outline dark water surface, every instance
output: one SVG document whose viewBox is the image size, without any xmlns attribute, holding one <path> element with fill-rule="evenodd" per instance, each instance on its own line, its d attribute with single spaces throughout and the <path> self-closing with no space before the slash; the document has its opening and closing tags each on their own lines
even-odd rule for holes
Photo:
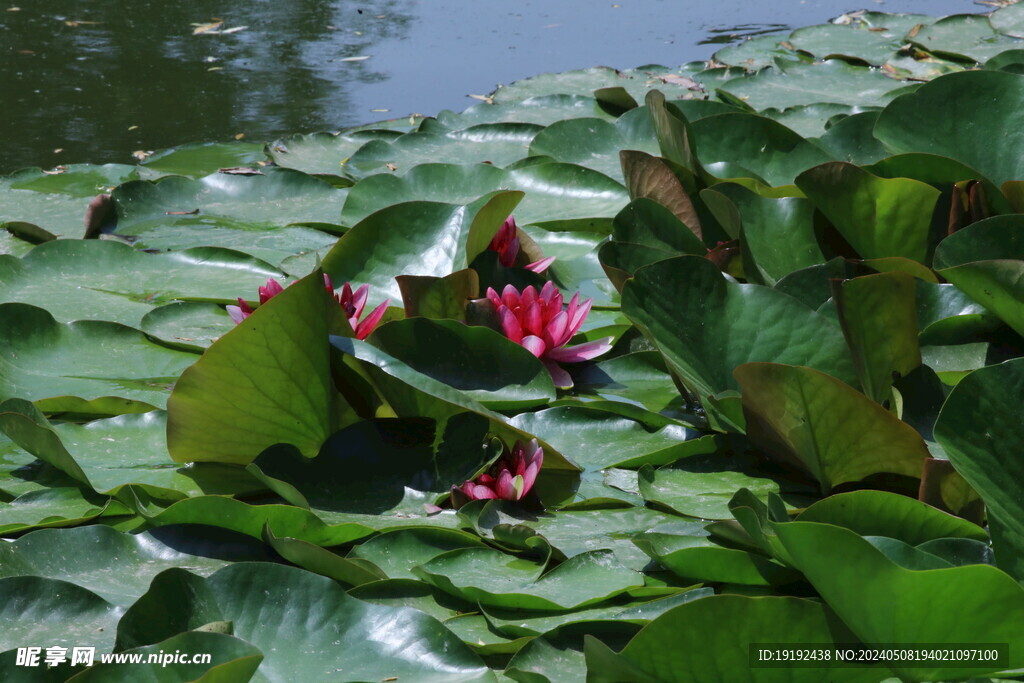
<svg viewBox="0 0 1024 683">
<path fill-rule="evenodd" d="M 332 0 L 223 0 L 87 2 L 80 0 L 9 0 L 0 9 L 0 170 L 78 162 L 132 162 L 131 151 L 159 149 L 194 141 L 228 140 L 240 134 L 255 142 L 290 133 L 330 130 L 417 112 L 429 115 L 446 108 L 460 111 L 475 102 L 467 95 L 489 93 L 496 85 L 537 74 L 602 65 L 627 68 L 653 63 L 671 66 L 708 58 L 719 47 L 744 35 L 821 23 L 860 4 L 872 10 L 939 15 L 990 10 L 970 0 L 579 0 Z M 198 25 L 223 19 L 218 32 L 193 33 Z"/>
</svg>

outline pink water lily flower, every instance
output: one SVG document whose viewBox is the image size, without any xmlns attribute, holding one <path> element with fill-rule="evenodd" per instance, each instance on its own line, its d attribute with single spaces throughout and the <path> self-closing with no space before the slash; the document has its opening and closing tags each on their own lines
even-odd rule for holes
<svg viewBox="0 0 1024 683">
<path fill-rule="evenodd" d="M 517 235 L 517 227 L 513 217 L 509 216 L 489 244 L 488 249 L 499 253 L 499 263 L 505 267 L 511 267 L 515 264 L 520 248 L 520 241 Z M 554 262 L 556 257 L 548 257 L 524 266 L 526 270 L 537 273 L 541 273 L 545 270 Z"/>
<path fill-rule="evenodd" d="M 452 499 L 454 505 L 469 500 L 496 499 L 514 501 L 521 500 L 532 488 L 543 462 L 543 451 L 535 438 L 528 443 L 516 442 L 511 452 L 504 455 L 492 468 L 490 473 L 480 474 L 475 481 L 467 481 L 460 487 L 452 486 Z"/>
<path fill-rule="evenodd" d="M 505 336 L 527 349 L 543 362 L 557 387 L 570 388 L 574 385 L 569 374 L 559 366 L 558 362 L 573 363 L 592 359 L 610 350 L 612 337 L 605 338 L 569 347 L 565 346 L 579 330 L 592 306 L 592 298 L 580 303 L 578 291 L 563 311 L 563 296 L 551 282 L 546 282 L 539 294 L 533 286 L 529 286 L 520 293 L 514 286 L 507 285 L 500 296 L 490 287 L 487 291 L 487 297 L 495 307 Z"/>
<path fill-rule="evenodd" d="M 341 294 L 335 294 L 334 288 L 329 277 L 324 273 L 324 283 L 326 289 L 342 308 L 357 338 L 361 340 L 370 334 L 382 318 L 390 300 L 386 300 L 361 321 L 359 320 L 365 307 L 368 296 L 369 286 L 364 284 L 353 292 L 349 282 L 344 283 Z M 225 308 L 237 325 L 253 313 L 253 309 L 239 296 L 237 306 L 230 305 Z M 284 290 L 276 280 L 268 279 L 267 284 L 258 289 L 260 306 Z"/>
</svg>

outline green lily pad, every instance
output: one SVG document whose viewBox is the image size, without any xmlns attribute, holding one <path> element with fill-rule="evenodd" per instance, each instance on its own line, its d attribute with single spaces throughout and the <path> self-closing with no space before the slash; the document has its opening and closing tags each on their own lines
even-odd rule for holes
<svg viewBox="0 0 1024 683">
<path fill-rule="evenodd" d="M 247 464 L 267 447 L 279 443 L 291 444 L 312 457 L 337 426 L 345 405 L 331 384 L 328 333 L 343 325 L 341 308 L 324 290 L 322 273 L 317 271 L 279 293 L 224 336 L 179 377 L 168 403 L 167 445 L 172 459 L 177 462 L 212 462 Z"/>
<path fill-rule="evenodd" d="M 144 222 L 122 230 L 118 234 L 131 236 L 133 246 L 138 249 L 162 251 L 179 251 L 194 247 L 204 246 L 225 248 L 240 252 L 269 263 L 278 264 L 287 258 L 329 248 L 337 241 L 337 236 L 316 229 L 305 227 L 274 227 L 267 229 L 247 223 L 216 217 L 182 217 L 170 225 L 159 222 Z"/>
<path fill-rule="evenodd" d="M 981 496 L 987 506 L 997 565 L 1019 579 L 1024 576 L 1024 514 L 1019 493 L 1021 478 L 1019 459 L 1003 455 L 1019 438 L 1019 428 L 1013 411 L 1005 408 L 1016 404 L 1024 390 L 1024 366 L 1019 359 L 977 370 L 960 381 L 950 394 L 937 419 L 935 430 L 936 440 L 943 446 L 955 468 Z"/>
<path fill-rule="evenodd" d="M 440 493 L 446 493 L 454 483 L 459 485 L 485 465 L 483 448 L 468 451 L 443 447 L 434 452 L 435 430 L 431 420 L 394 418 L 358 422 L 334 434 L 314 458 L 303 457 L 295 449 L 271 448 L 257 457 L 248 469 L 290 503 L 319 512 L 352 513 L 377 516 L 386 524 L 388 517 L 406 519 L 425 516 L 424 503 L 433 503 Z M 444 435 L 448 439 L 458 438 L 449 432 Z M 373 487 L 366 486 L 367 481 L 373 481 Z M 477 434 L 477 444 L 484 440 Z"/>
<path fill-rule="evenodd" d="M 574 392 L 579 397 L 592 397 L 599 400 L 609 400 L 631 405 L 639 405 L 652 412 L 675 416 L 683 411 L 682 398 L 666 369 L 660 355 L 651 351 L 642 351 L 621 356 L 589 365 L 576 374 Z"/>
<path fill-rule="evenodd" d="M 795 573 L 761 555 L 737 549 L 724 547 L 703 536 L 691 536 L 663 533 L 654 531 L 636 536 L 633 540 L 644 552 L 661 565 L 686 580 L 765 586 L 775 583 L 784 583 L 797 577 Z"/>
<path fill-rule="evenodd" d="M 997 31 L 984 15 L 959 14 L 943 18 L 923 28 L 912 38 L 913 42 L 928 51 L 957 58 L 969 62 L 983 62 L 1004 50 L 1020 46 L 1022 42 Z"/>
<path fill-rule="evenodd" d="M 38 528 L 72 526 L 87 522 L 105 514 L 126 514 L 130 512 L 122 505 L 107 498 L 99 497 L 91 493 L 85 494 L 80 488 L 67 486 L 53 488 L 45 488 L 27 491 L 8 503 L 0 503 L 0 533 L 9 534 Z"/>
<path fill-rule="evenodd" d="M 69 653 L 72 647 L 94 647 L 100 652 L 109 652 L 113 646 L 119 617 L 123 610 L 83 587 L 65 581 L 35 576 L 19 576 L 0 579 L 0 612 L 6 625 L 0 640 L 0 652 L 35 644 L 66 647 Z"/>
<path fill-rule="evenodd" d="M 605 112 L 594 97 L 582 95 L 553 94 L 529 98 L 515 102 L 479 102 L 459 113 L 446 110 L 439 112 L 433 124 L 452 130 L 459 130 L 483 123 L 528 123 L 545 126 L 567 119 L 595 117 L 613 121 L 613 116 Z"/>
<path fill-rule="evenodd" d="M 234 141 L 225 143 L 192 143 L 158 152 L 146 158 L 140 165 L 149 172 L 155 172 L 166 175 L 180 175 L 195 178 L 205 176 L 225 168 L 256 166 L 258 162 L 264 162 L 268 159 L 264 152 L 264 144 Z"/>
<path fill-rule="evenodd" d="M 1009 5 L 1001 8 L 991 14 L 989 18 L 989 22 L 994 29 L 1002 34 L 1018 38 L 1024 38 L 1024 7 L 1017 7 L 1013 5 Z"/>
<path fill-rule="evenodd" d="M 20 179 L 16 176 L 0 178 L 0 224 L 11 222 L 24 222 L 32 224 L 59 236 L 74 237 L 82 235 L 85 229 L 84 220 L 90 199 L 57 191 L 47 192 L 28 189 L 13 189 L 12 185 Z"/>
<path fill-rule="evenodd" d="M 510 637 L 539 636 L 573 624 L 590 624 L 596 626 L 597 622 L 617 621 L 626 623 L 645 624 L 673 607 L 713 594 L 713 588 L 696 588 L 689 590 L 683 590 L 673 595 L 652 600 L 616 599 L 597 606 L 570 611 L 560 614 L 502 610 L 497 608 L 485 608 L 484 613 L 489 623 L 500 632 Z"/>
<path fill-rule="evenodd" d="M 156 308 L 145 314 L 138 327 L 150 337 L 157 339 L 166 345 L 196 352 L 201 352 L 219 338 L 234 328 L 236 324 L 223 307 L 211 303 L 179 301 Z"/>
<path fill-rule="evenodd" d="M 914 546 L 945 538 L 959 538 L 985 542 L 988 537 L 984 530 L 968 521 L 941 511 L 926 504 L 905 496 L 883 491 L 862 490 L 832 495 L 808 507 L 797 517 L 797 521 L 825 523 L 849 529 L 863 536 L 876 536 L 893 538 Z"/>
<path fill-rule="evenodd" d="M 548 611 L 583 607 L 597 603 L 643 583 L 640 574 L 619 564 L 610 550 L 598 550 L 577 555 L 541 576 L 544 566 L 526 559 L 518 559 L 496 550 L 480 548 L 468 548 L 449 551 L 414 569 L 414 573 L 424 581 L 448 593 L 469 601 L 500 608 Z"/>
<path fill-rule="evenodd" d="M 795 56 L 793 50 L 784 47 L 780 44 L 785 41 L 785 35 L 769 35 L 763 36 L 750 37 L 736 44 L 719 49 L 711 56 L 714 62 L 725 65 L 739 67 L 751 72 L 756 72 L 766 67 L 773 65 L 776 57 L 791 58 Z"/>
<path fill-rule="evenodd" d="M 668 611 L 653 621 L 617 655 L 595 640 L 587 643 L 588 680 L 599 683 L 628 680 L 638 683 L 696 683 L 709 680 L 817 682 L 825 675 L 833 681 L 876 681 L 880 672 L 876 671 L 825 666 L 821 668 L 750 668 L 749 652 L 750 643 L 789 643 L 801 648 L 809 643 L 849 643 L 852 639 L 848 631 L 829 609 L 820 602 L 790 597 L 749 597 L 738 595 L 716 595 L 692 601 Z M 730 623 L 729 629 L 709 628 L 710 624 Z"/>
<path fill-rule="evenodd" d="M 553 548 L 566 557 L 571 557 L 597 550 L 611 550 L 621 564 L 637 571 L 642 570 L 648 563 L 648 558 L 630 540 L 640 533 L 655 527 L 670 525 L 675 529 L 684 528 L 685 533 L 701 533 L 702 524 L 681 521 L 677 516 L 641 507 L 586 510 L 560 510 L 554 514 L 530 515 L 515 509 L 509 504 L 495 501 L 484 506 L 474 525 L 476 532 L 498 541 L 510 541 L 509 534 L 520 533 L 527 538 L 537 533 Z"/>
<path fill-rule="evenodd" d="M 323 269 L 335 281 L 370 285 L 369 305 L 375 305 L 386 297 L 401 301 L 401 292 L 394 278 L 400 275 L 424 275 L 443 277 L 468 267 L 471 260 L 483 250 L 522 197 L 520 192 L 501 192 L 484 198 L 468 206 L 419 201 L 397 204 L 372 214 L 353 227 L 323 259 Z M 394 225 L 403 225 L 402 230 L 393 230 Z"/>
<path fill-rule="evenodd" d="M 250 680 L 264 658 L 262 652 L 251 644 L 223 633 L 196 631 L 190 631 L 172 637 L 162 642 L 125 651 L 126 656 L 143 655 L 142 663 L 125 663 L 98 664 L 69 679 L 79 683 L 115 683 L 125 680 L 125 676 L 138 683 L 185 683 L 191 681 Z M 165 657 L 174 657 L 178 652 L 210 655 L 210 662 L 205 664 L 193 661 L 191 656 L 187 658 L 191 663 L 175 663 L 171 668 L 162 662 Z M 150 656 L 155 657 L 152 664 L 147 662 Z"/>
<path fill-rule="evenodd" d="M 1006 144 L 986 147 L 987 143 L 1013 123 L 1024 100 L 1024 78 L 1016 74 L 994 71 L 970 71 L 947 75 L 925 84 L 914 92 L 897 98 L 882 111 L 874 131 L 875 136 L 894 153 L 920 152 L 949 157 L 977 170 L 998 186 L 1006 181 L 1024 178 L 1024 163 L 1016 145 Z M 966 128 L 960 124 L 983 109 L 986 113 L 983 125 Z M 992 92 L 1000 93 L 997 102 L 992 101 Z"/>
<path fill-rule="evenodd" d="M 883 404 L 891 400 L 893 381 L 909 374 L 921 364 L 916 315 L 915 279 L 906 272 L 893 271 L 846 280 L 834 290 L 834 299 L 864 394 Z"/>
<path fill-rule="evenodd" d="M 38 246 L 22 259 L 6 256 L 0 258 L 0 300 L 21 302 L 46 308 L 61 322 L 89 319 L 106 320 L 134 326 L 153 308 L 181 299 L 230 302 L 240 295 L 251 296 L 270 278 L 284 276 L 269 264 L 234 251 L 211 248 L 190 249 L 170 254 L 145 254 L 121 243 L 105 240 L 56 240 Z"/>
<path fill-rule="evenodd" d="M 194 354 L 167 348 L 150 342 L 141 332 L 116 323 L 90 320 L 64 324 L 57 322 L 47 311 L 25 304 L 0 304 L 0 317 L 7 322 L 0 331 L 0 358 L 4 358 L 0 400 L 16 397 L 32 401 L 44 412 L 69 412 L 98 416 L 142 412 L 165 405 L 172 385 L 180 373 L 197 358 Z"/>
<path fill-rule="evenodd" d="M 759 110 L 770 108 L 781 108 L 825 102 L 861 106 L 879 106 L 885 103 L 890 92 L 901 87 L 901 83 L 867 67 L 853 66 L 841 60 L 833 59 L 819 63 L 811 64 L 796 63 L 787 65 L 785 70 L 767 69 L 753 75 L 727 81 L 718 87 L 734 97 Z M 838 90 L 834 84 L 842 82 L 843 87 Z"/>
<path fill-rule="evenodd" d="M 795 502 L 805 502 L 807 494 L 814 494 L 808 487 L 781 479 L 778 474 L 763 467 L 763 463 L 747 455 L 712 453 L 691 456 L 656 469 L 649 465 L 642 467 L 639 473 L 639 489 L 645 500 L 656 503 L 679 514 L 700 519 L 720 520 L 734 517 L 727 504 L 738 489 L 747 488 L 762 498 L 771 493 L 781 493 Z"/>
<path fill-rule="evenodd" d="M 379 173 L 404 173 L 423 163 L 489 163 L 499 167 L 504 167 L 528 156 L 530 143 L 543 127 L 527 123 L 496 123 L 475 125 L 465 129 L 440 133 L 430 132 L 409 132 L 391 141 L 373 140 L 365 144 L 352 154 L 345 166 L 349 173 L 358 177 Z"/>
<path fill-rule="evenodd" d="M 773 186 L 791 184 L 796 176 L 807 169 L 829 161 L 831 157 L 822 149 L 781 124 L 768 117 L 745 113 L 731 113 L 707 117 L 691 123 L 690 127 L 699 160 L 706 166 L 719 162 L 727 162 L 739 165 L 750 170 Z"/>
<path fill-rule="evenodd" d="M 837 162 L 819 166 L 800 175 L 795 183 L 831 222 L 862 258 L 904 257 L 924 263 L 927 255 L 932 212 L 941 192 L 921 182 L 905 178 L 880 178 L 851 164 Z"/>
<path fill-rule="evenodd" d="M 202 575 L 208 575 L 228 564 L 227 560 L 180 552 L 148 533 L 134 535 L 121 533 L 100 524 L 69 529 L 42 529 L 0 546 L 4 558 L 0 566 L 0 577 L 35 576 L 66 581 L 87 589 L 115 605 L 129 605 L 145 592 L 154 576 L 170 567 L 183 567 Z"/>
<path fill-rule="evenodd" d="M 680 256 L 641 268 L 627 284 L 622 295 L 622 311 L 656 344 L 665 357 L 667 365 L 702 397 L 739 387 L 732 375 L 732 369 L 746 362 L 763 361 L 797 364 L 816 368 L 852 382 L 853 373 L 839 327 L 783 293 L 764 287 L 727 281 L 709 260 L 692 256 Z"/>
<path fill-rule="evenodd" d="M 731 183 L 715 184 L 710 190 L 723 195 L 736 207 L 741 223 L 739 235 L 744 255 L 744 266 L 750 280 L 758 276 L 763 284 L 773 285 L 784 276 L 794 271 L 825 262 L 814 233 L 813 218 L 814 207 L 807 199 L 796 197 L 771 198 L 762 196 L 742 186 Z"/>
<path fill-rule="evenodd" d="M 255 175 L 217 173 L 198 179 L 171 176 L 155 182 L 139 181 L 123 184 L 112 195 L 117 207 L 119 227 L 137 231 L 143 226 L 150 228 L 172 225 L 195 216 L 228 218 L 262 227 L 281 226 L 299 223 L 335 223 L 347 190 L 339 190 L 324 181 L 294 170 L 268 168 Z"/>
<path fill-rule="evenodd" d="M 416 579 L 415 574 L 411 571 L 413 567 L 426 563 L 441 554 L 458 548 L 483 547 L 483 543 L 476 537 L 461 531 L 435 528 L 411 529 L 399 530 L 379 535 L 353 549 L 350 557 L 372 562 L 392 578 Z"/>
<path fill-rule="evenodd" d="M 521 225 L 570 221 L 614 216 L 628 199 L 622 186 L 608 177 L 590 169 L 575 165 L 547 162 L 511 170 L 501 169 L 485 164 L 459 166 L 451 164 L 421 164 L 402 176 L 379 174 L 360 181 L 350 192 L 342 213 L 342 223 L 353 225 L 375 212 L 401 202 L 422 201 L 470 204 L 480 197 L 496 190 L 518 190 L 526 193 L 522 203 L 516 207 L 516 221 Z"/>
<path fill-rule="evenodd" d="M 479 327 L 470 327 L 456 321 L 434 321 L 422 317 L 388 323 L 372 336 L 374 345 L 418 371 L 457 389 L 488 407 L 501 410 L 522 409 L 543 405 L 557 397 L 549 373 L 530 351 L 490 329 Z"/>
<path fill-rule="evenodd" d="M 904 32 L 897 27 L 879 31 L 855 24 L 842 25 L 832 24 L 823 24 L 797 29 L 791 33 L 788 40 L 796 49 L 811 54 L 817 59 L 844 58 L 862 61 L 873 66 L 882 66 L 893 52 L 900 48 L 904 41 Z"/>
<path fill-rule="evenodd" d="M 891 473 L 920 478 L 928 451 L 919 434 L 884 408 L 840 380 L 814 369 L 771 363 L 750 363 L 736 368 L 735 375 L 742 388 L 743 410 L 750 440 L 782 463 L 808 472 L 819 482 L 824 492 L 842 483 L 854 482 L 878 473 Z"/>
<path fill-rule="evenodd" d="M 110 419 L 94 420 L 84 425 L 65 423 L 52 428 L 41 415 L 33 415 L 28 403 L 19 412 L 10 400 L 0 404 L 0 428 L 13 436 L 20 435 L 22 443 L 38 457 L 97 491 L 113 495 L 123 486 L 132 484 L 144 486 L 154 495 L 165 497 L 210 494 L 228 495 L 250 492 L 263 488 L 241 469 L 213 464 L 198 465 L 187 468 L 173 466 L 165 444 L 166 414 L 162 411 L 123 415 Z"/>
<path fill-rule="evenodd" d="M 1019 668 L 1024 662 L 1020 647 L 1022 635 L 1012 624 L 1024 608 L 1024 589 L 1011 578 L 994 567 L 975 565 L 923 571 L 911 571 L 898 566 L 867 541 L 851 531 L 825 524 L 805 522 L 774 523 L 772 527 L 794 563 L 862 642 L 902 644 L 986 642 L 1009 644 L 1009 667 L 982 662 L 974 666 L 949 667 L 937 662 L 916 666 L 894 663 L 892 667 L 907 679 L 923 681 L 983 674 L 1006 668 Z M 890 608 L 895 604 L 901 605 L 897 612 Z"/>
<path fill-rule="evenodd" d="M 345 164 L 354 152 L 369 141 L 376 140 L 391 141 L 402 136 L 402 131 L 378 129 L 369 129 L 332 133 L 322 132 L 292 136 L 274 141 L 266 146 L 266 154 L 279 166 L 293 169 L 310 174 L 330 176 L 347 176 Z"/>
<path fill-rule="evenodd" d="M 526 442 L 535 436 L 512 425 L 502 416 L 491 411 L 463 393 L 413 369 L 396 359 L 366 343 L 351 339 L 331 336 L 331 345 L 344 356 L 346 364 L 351 363 L 369 373 L 380 396 L 386 400 L 397 415 L 405 417 L 427 417 L 443 423 L 455 416 L 467 413 L 473 427 L 469 432 L 483 436 L 483 432 L 473 431 L 478 427 L 499 437 L 509 446 L 516 441 Z M 579 468 L 543 439 L 538 437 L 539 443 L 544 450 L 544 465 L 533 489 L 549 505 L 556 505 L 572 497 L 572 492 L 577 484 Z"/>
<path fill-rule="evenodd" d="M 955 344 L 966 340 L 976 333 L 990 331 L 999 326 L 999 320 L 983 306 L 977 303 L 961 290 L 951 284 L 934 284 L 917 281 L 916 288 L 917 314 L 919 327 L 921 331 L 920 338 L 922 344 Z"/>
<path fill-rule="evenodd" d="M 493 100 L 498 104 L 519 102 L 531 98 L 554 94 L 591 95 L 597 90 L 608 87 L 622 87 L 638 102 L 643 101 L 648 90 L 656 88 L 676 97 L 693 97 L 693 86 L 699 87 L 697 83 L 690 85 L 685 79 L 693 74 L 684 69 L 674 70 L 663 67 L 643 67 L 627 70 L 618 70 L 607 67 L 597 67 L 581 70 L 543 74 L 514 82 L 495 91 Z"/>
<path fill-rule="evenodd" d="M 846 117 L 835 123 L 822 135 L 816 139 L 816 143 L 839 161 L 862 165 L 874 163 L 888 156 L 889 152 L 873 134 L 874 126 L 879 114 L 879 111 L 868 111 Z"/>
<path fill-rule="evenodd" d="M 956 232 L 940 242 L 936 249 L 934 259 L 934 267 L 938 269 L 952 267 L 972 262 L 1005 259 L 1018 260 L 1024 259 L 1024 216 L 1017 214 L 996 216 L 978 221 Z"/>
<path fill-rule="evenodd" d="M 72 164 L 60 166 L 50 171 L 34 168 L 23 169 L 10 176 L 10 189 L 31 190 L 42 193 L 64 194 L 74 197 L 91 198 L 98 194 L 109 192 L 116 186 L 137 178 L 137 168 L 131 165 L 121 164 L 94 165 L 90 164 Z"/>
<path fill-rule="evenodd" d="M 118 645 L 123 648 L 149 644 L 212 621 L 231 621 L 235 636 L 253 645 L 266 655 L 256 675 L 266 680 L 293 679 L 328 681 L 378 680 L 392 676 L 427 682 L 451 681 L 453 676 L 465 681 L 493 681 L 493 675 L 465 645 L 434 619 L 416 610 L 370 605 L 350 597 L 332 580 L 294 568 L 266 563 L 236 563 L 204 579 L 180 570 L 168 570 L 158 575 L 148 591 L 124 615 L 118 629 Z M 303 643 L 302 649 L 280 647 L 283 637 Z M 154 612 L 163 615 L 159 622 L 153 619 Z"/>
<path fill-rule="evenodd" d="M 533 155 L 546 155 L 558 160 L 591 168 L 617 180 L 621 180 L 622 174 L 619 152 L 625 149 L 642 151 L 653 154 L 658 153 L 658 144 L 646 108 L 637 108 L 624 114 L 612 123 L 596 118 L 575 118 L 551 124 L 537 135 L 531 144 L 529 152 Z"/>
<path fill-rule="evenodd" d="M 831 103 L 818 103 L 785 108 L 781 110 L 772 108 L 759 112 L 764 116 L 772 118 L 804 138 L 814 138 L 822 135 L 831 129 L 833 123 L 836 119 L 840 121 L 857 114 L 873 110 L 864 107 Z M 831 151 L 826 146 L 815 143 L 827 152 Z"/>
<path fill-rule="evenodd" d="M 635 467 L 645 464 L 665 464 L 693 454 L 714 449 L 714 445 L 701 437 L 700 433 L 682 426 L 668 425 L 655 431 L 649 430 L 636 421 L 613 414 L 584 407 L 562 406 L 531 413 L 523 413 L 513 418 L 512 423 L 528 432 L 541 434 L 565 455 L 586 469 L 597 470 L 618 466 Z"/>
</svg>

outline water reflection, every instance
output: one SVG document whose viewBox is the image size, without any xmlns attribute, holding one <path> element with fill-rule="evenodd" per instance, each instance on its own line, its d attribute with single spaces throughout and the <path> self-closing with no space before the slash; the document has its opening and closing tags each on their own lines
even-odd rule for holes
<svg viewBox="0 0 1024 683">
<path fill-rule="evenodd" d="M 388 76 L 374 68 L 371 60 L 344 61 L 365 55 L 382 40 L 403 38 L 410 20 L 411 0 L 385 0 L 360 4 L 298 0 L 291 2 L 207 2 L 173 3 L 139 0 L 128 3 L 89 3 L 54 0 L 0 13 L 0 41 L 5 47 L 0 70 L 4 170 L 32 164 L 48 165 L 83 161 L 130 161 L 129 152 L 207 139 L 226 139 L 240 133 L 256 139 L 324 126 L 323 121 L 350 121 L 371 116 L 351 112 L 351 90 L 360 84 L 383 80 Z M 221 30 L 194 35 L 195 24 L 206 23 L 223 18 Z"/>
<path fill-rule="evenodd" d="M 467 0 L 222 0 L 95 2 L 21 0 L 19 5 L 0 7 L 0 173 L 24 166 L 80 162 L 132 162 L 131 151 L 159 149 L 194 141 L 228 140 L 239 133 L 256 142 L 295 132 L 330 130 L 416 112 L 431 114 L 445 108 L 461 110 L 474 102 L 466 95 L 490 92 L 496 85 L 537 74 L 603 65 L 625 68 L 654 63 L 672 66 L 709 58 L 716 47 L 746 37 L 822 22 L 860 4 L 854 0 L 717 0 L 712 3 L 676 3 L 669 0 L 518 0 L 508 3 Z M 873 0 L 873 9 L 944 14 L 982 10 L 971 0 Z M 196 25 L 222 20 L 219 30 L 193 35 Z"/>
</svg>

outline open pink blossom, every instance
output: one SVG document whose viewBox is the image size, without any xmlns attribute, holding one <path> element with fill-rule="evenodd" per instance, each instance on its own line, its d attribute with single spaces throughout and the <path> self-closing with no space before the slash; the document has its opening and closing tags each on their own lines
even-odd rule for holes
<svg viewBox="0 0 1024 683">
<path fill-rule="evenodd" d="M 490 287 L 487 291 L 487 297 L 495 307 L 505 336 L 526 348 L 544 363 L 557 387 L 570 388 L 574 384 L 569 374 L 559 366 L 558 362 L 573 363 L 592 359 L 610 350 L 612 337 L 568 347 L 567 343 L 579 330 L 592 306 L 592 298 L 580 303 L 578 291 L 563 311 L 563 296 L 551 282 L 546 282 L 539 294 L 533 286 L 529 286 L 520 293 L 514 286 L 507 285 L 500 296 Z"/>
<path fill-rule="evenodd" d="M 528 443 L 516 442 L 511 452 L 504 455 L 491 469 L 490 473 L 482 473 L 474 480 L 467 481 L 460 487 L 452 486 L 452 501 L 456 506 L 469 500 L 496 499 L 515 501 L 521 500 L 532 488 L 543 462 L 543 451 L 535 438 Z"/>
<path fill-rule="evenodd" d="M 353 292 L 348 281 L 343 285 L 341 293 L 335 294 L 334 288 L 329 277 L 324 273 L 325 288 L 344 310 L 345 315 L 357 338 L 361 340 L 370 334 L 382 318 L 390 300 L 386 300 L 360 321 L 368 296 L 368 285 L 363 285 Z M 242 298 L 238 298 L 238 306 L 229 305 L 225 308 L 237 325 L 254 312 L 253 310 Z M 267 284 L 258 289 L 260 306 L 284 290 L 276 280 L 268 279 Z"/>
<path fill-rule="evenodd" d="M 505 267 L 513 267 L 520 251 L 520 241 L 517 235 L 517 227 L 513 217 L 509 216 L 489 244 L 488 249 L 497 252 L 499 256 L 499 263 Z M 555 261 L 555 257 L 548 257 L 526 265 L 524 269 L 537 273 L 541 273 L 545 270 Z"/>
</svg>

